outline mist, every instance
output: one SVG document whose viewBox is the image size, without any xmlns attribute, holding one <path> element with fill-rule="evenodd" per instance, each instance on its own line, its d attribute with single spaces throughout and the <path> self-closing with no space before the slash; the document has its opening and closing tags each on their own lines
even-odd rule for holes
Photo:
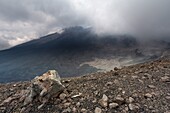
<svg viewBox="0 0 170 113">
<path fill-rule="evenodd" d="M 59 30 L 66 27 L 75 26 L 91 27 L 95 33 L 100 34 L 110 34 L 117 35 L 128 34 L 138 38 L 142 40 L 149 39 L 169 39 L 170 33 L 170 9 L 169 7 L 170 1 L 166 0 L 127 0 L 129 1 L 123 0 L 69 0 L 22 0 L 0 0 L 0 50 L 31 40 Z"/>
</svg>

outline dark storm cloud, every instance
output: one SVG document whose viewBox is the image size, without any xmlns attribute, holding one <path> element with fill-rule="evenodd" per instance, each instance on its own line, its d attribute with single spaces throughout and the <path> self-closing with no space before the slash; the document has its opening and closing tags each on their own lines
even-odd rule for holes
<svg viewBox="0 0 170 113">
<path fill-rule="evenodd" d="M 12 46 L 22 42 L 27 41 L 40 36 L 45 35 L 50 32 L 58 30 L 59 28 L 79 25 L 86 26 L 91 26 L 96 33 L 125 34 L 129 34 L 133 35 L 142 39 L 151 38 L 169 38 L 170 32 L 170 14 L 169 9 L 170 0 L 110 0 L 0 0 L 0 41 L 5 34 L 5 38 L 3 43 L 8 42 Z M 2 46 L 2 40 L 0 44 Z"/>
</svg>

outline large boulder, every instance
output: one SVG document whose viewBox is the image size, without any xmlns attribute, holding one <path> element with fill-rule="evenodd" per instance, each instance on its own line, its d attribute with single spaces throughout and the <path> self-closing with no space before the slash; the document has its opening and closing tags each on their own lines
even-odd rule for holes
<svg viewBox="0 0 170 113">
<path fill-rule="evenodd" d="M 28 89 L 29 91 L 24 101 L 24 105 L 27 105 L 33 102 L 34 99 L 40 99 L 38 100 L 42 103 L 39 107 L 39 109 L 44 106 L 45 103 L 49 101 L 50 97 L 54 96 L 58 96 L 64 89 L 64 87 L 61 83 L 60 80 L 61 80 L 59 75 L 58 75 L 57 71 L 53 70 L 49 70 L 49 71 L 45 73 L 41 76 L 38 76 L 34 78 L 31 82 L 31 86 Z"/>
</svg>

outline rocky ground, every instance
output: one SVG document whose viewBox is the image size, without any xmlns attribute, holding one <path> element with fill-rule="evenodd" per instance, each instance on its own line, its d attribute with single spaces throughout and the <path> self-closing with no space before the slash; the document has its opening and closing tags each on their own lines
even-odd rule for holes
<svg viewBox="0 0 170 113">
<path fill-rule="evenodd" d="M 158 60 L 150 62 L 122 68 L 122 69 L 115 68 L 113 71 L 96 73 L 74 78 L 65 78 L 60 81 L 65 87 L 64 91 L 58 96 L 49 97 L 50 99 L 43 107 L 39 108 L 41 104 L 38 98 L 34 99 L 32 103 L 23 107 L 23 101 L 22 94 L 23 96 L 30 86 L 31 82 L 23 82 L 3 84 L 0 85 L 0 113 L 17 113 L 21 112 L 28 113 L 170 113 L 170 58 L 163 58 Z"/>
</svg>

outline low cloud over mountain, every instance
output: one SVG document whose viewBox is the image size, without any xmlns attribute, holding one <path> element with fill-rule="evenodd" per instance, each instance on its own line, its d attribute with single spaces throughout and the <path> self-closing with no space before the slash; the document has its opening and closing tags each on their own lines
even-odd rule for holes
<svg viewBox="0 0 170 113">
<path fill-rule="evenodd" d="M 1 0 L 0 3 L 0 49 L 16 45 L 16 44 L 31 40 L 47 34 L 50 32 L 58 30 L 60 28 L 72 26 L 77 26 L 92 27 L 94 31 L 100 34 L 106 33 L 113 34 L 129 34 L 142 39 L 153 38 L 167 38 L 168 40 L 170 29 L 170 20 L 169 7 L 170 1 L 166 0 L 128 0 L 130 1 L 122 0 L 106 0 L 108 1 L 100 0 L 49 0 L 5 0 Z M 8 43 L 1 43 L 6 42 Z"/>
</svg>

